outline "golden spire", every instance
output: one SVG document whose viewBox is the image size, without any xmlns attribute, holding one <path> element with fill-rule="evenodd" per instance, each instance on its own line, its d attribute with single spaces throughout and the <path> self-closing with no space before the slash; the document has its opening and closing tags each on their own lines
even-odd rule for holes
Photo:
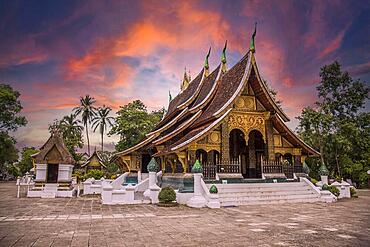
<svg viewBox="0 0 370 247">
<path fill-rule="evenodd" d="M 186 67 L 185 66 L 183 78 L 181 85 L 181 91 L 184 91 L 188 86 L 190 82 L 190 76 L 187 75 Z"/>
</svg>

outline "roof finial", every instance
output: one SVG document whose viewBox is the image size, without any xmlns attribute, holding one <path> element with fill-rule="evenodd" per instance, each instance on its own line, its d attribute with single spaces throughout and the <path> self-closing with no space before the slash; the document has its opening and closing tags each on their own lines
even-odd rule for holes
<svg viewBox="0 0 370 247">
<path fill-rule="evenodd" d="M 187 75 L 186 66 L 185 66 L 183 78 L 180 89 L 182 90 L 180 91 L 184 91 L 188 86 L 190 82 L 190 77 Z"/>
<path fill-rule="evenodd" d="M 226 40 L 222 53 L 221 59 L 222 65 L 222 71 L 225 72 L 227 71 L 227 64 L 226 66 L 227 61 L 226 56 L 227 40 Z"/>
<path fill-rule="evenodd" d="M 173 101 L 172 100 L 172 98 L 170 90 L 169 91 L 169 102 Z"/>
<path fill-rule="evenodd" d="M 210 46 L 208 53 L 206 57 L 204 66 L 205 70 L 205 76 L 208 76 L 209 72 L 209 62 L 208 60 L 210 55 L 211 49 L 211 48 Z"/>
<path fill-rule="evenodd" d="M 257 22 L 255 22 L 255 26 L 254 31 L 252 35 L 252 37 L 250 43 L 250 51 L 253 53 L 255 53 L 255 40 L 256 32 Z"/>
</svg>

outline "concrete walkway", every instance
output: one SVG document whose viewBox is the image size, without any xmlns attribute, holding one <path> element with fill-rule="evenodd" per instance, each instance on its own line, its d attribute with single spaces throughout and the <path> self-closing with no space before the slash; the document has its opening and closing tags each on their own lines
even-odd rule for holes
<svg viewBox="0 0 370 247">
<path fill-rule="evenodd" d="M 48 199 L 24 198 L 16 199 L 16 183 L 0 183 L 0 246 L 316 246 L 369 246 L 370 240 L 370 190 L 360 191 L 358 199 L 339 200 L 336 204 L 296 204 L 280 205 L 246 206 L 216 209 L 194 209 L 182 206 L 174 208 L 164 208 L 151 205 L 119 206 L 100 205 L 100 197 L 90 197 L 63 199 L 64 198 Z"/>
</svg>

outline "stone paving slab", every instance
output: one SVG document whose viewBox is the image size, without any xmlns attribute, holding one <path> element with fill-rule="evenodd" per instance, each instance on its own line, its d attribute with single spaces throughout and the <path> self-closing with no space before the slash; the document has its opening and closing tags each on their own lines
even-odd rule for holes
<svg viewBox="0 0 370 247">
<path fill-rule="evenodd" d="M 195 209 L 182 206 L 171 208 L 158 207 L 154 205 L 101 205 L 99 196 L 93 196 L 77 198 L 58 198 L 52 199 L 24 198 L 16 198 L 16 187 L 14 183 L 0 183 L 0 246 L 180 246 L 335 246 L 370 246 L 370 190 L 359 191 L 359 199 L 344 199 L 332 204 L 317 203 L 313 204 L 298 204 L 245 206 L 216 209 Z"/>
</svg>

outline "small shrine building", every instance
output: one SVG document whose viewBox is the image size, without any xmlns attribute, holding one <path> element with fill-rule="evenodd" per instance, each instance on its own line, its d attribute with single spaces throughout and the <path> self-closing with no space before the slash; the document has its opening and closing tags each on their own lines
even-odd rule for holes
<svg viewBox="0 0 370 247">
<path fill-rule="evenodd" d="M 36 177 L 34 181 L 38 184 L 53 183 L 59 183 L 70 184 L 72 180 L 72 174 L 75 162 L 74 158 L 70 153 L 65 145 L 62 137 L 57 132 L 53 132 L 49 138 L 46 142 L 40 149 L 40 151 L 32 156 L 34 160 Z"/>
<path fill-rule="evenodd" d="M 96 170 L 101 170 L 106 169 L 106 167 L 103 162 L 101 158 L 95 149 L 93 153 L 81 166 L 85 171 L 86 172 L 93 169 Z"/>
</svg>

